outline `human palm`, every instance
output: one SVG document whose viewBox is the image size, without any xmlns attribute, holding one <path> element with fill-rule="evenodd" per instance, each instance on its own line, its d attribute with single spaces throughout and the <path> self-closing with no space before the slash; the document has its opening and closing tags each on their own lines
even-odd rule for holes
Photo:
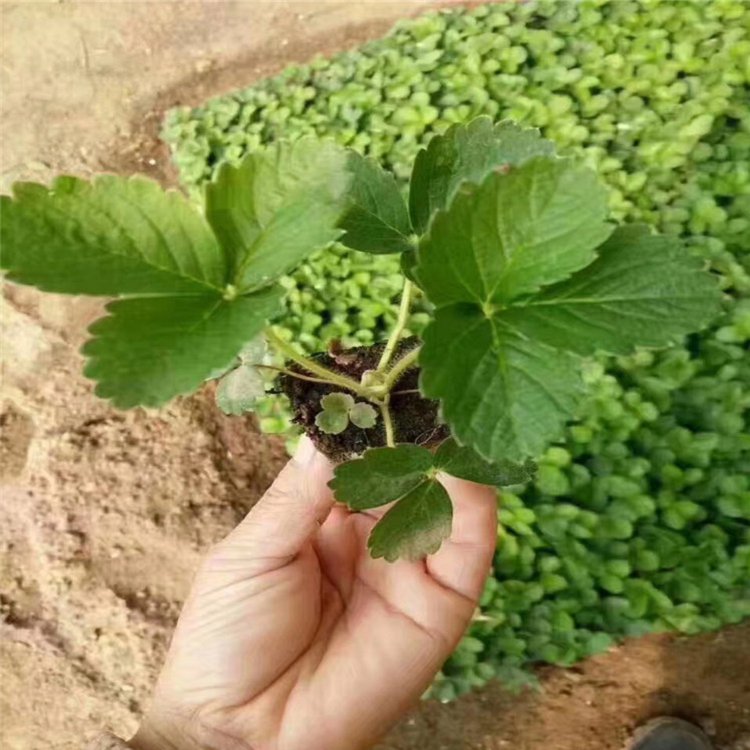
<svg viewBox="0 0 750 750">
<path fill-rule="evenodd" d="M 354 514 L 334 503 L 327 486 L 331 465 L 306 442 L 263 498 L 236 529 L 213 549 L 200 571 L 181 616 L 149 715 L 131 744 L 139 750 L 205 748 L 213 750 L 356 750 L 369 747 L 418 699 L 466 629 L 488 571 L 495 543 L 496 512 L 493 493 L 487 488 L 447 477 L 443 480 L 454 502 L 453 532 L 438 553 L 418 562 L 373 560 L 365 542 L 381 511 Z"/>
</svg>

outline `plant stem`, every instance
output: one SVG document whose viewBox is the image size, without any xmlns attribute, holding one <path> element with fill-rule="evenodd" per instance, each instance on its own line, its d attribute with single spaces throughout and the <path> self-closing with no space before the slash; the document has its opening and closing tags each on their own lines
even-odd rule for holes
<svg viewBox="0 0 750 750">
<path fill-rule="evenodd" d="M 388 401 L 389 401 L 387 396 L 379 405 L 384 424 L 386 443 L 387 447 L 394 447 L 395 443 L 393 423 Z"/>
<path fill-rule="evenodd" d="M 397 320 L 384 349 L 377 367 L 377 371 L 384 371 L 390 362 L 399 340 L 407 323 L 412 300 L 413 288 L 413 284 L 409 279 L 405 279 L 403 287 L 399 311 Z"/>
<path fill-rule="evenodd" d="M 386 375 L 384 385 L 388 393 L 409 368 L 415 365 L 420 353 L 421 347 L 417 347 L 411 350 L 397 361 Z"/>
<path fill-rule="evenodd" d="M 290 377 L 309 382 L 324 384 L 330 384 L 329 380 L 307 376 L 300 373 L 289 370 L 285 368 L 267 365 L 258 364 L 253 366 L 262 369 L 272 370 Z"/>
<path fill-rule="evenodd" d="M 295 362 L 309 372 L 320 377 L 324 382 L 350 390 L 365 398 L 372 398 L 369 390 L 353 379 L 343 374 L 332 371 L 300 353 L 291 345 L 285 341 L 269 327 L 265 333 L 268 340 L 287 358 Z"/>
</svg>

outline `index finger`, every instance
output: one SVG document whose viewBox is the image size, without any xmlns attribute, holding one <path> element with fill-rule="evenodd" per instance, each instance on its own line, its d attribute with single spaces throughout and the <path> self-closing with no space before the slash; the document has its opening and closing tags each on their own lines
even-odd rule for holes
<svg viewBox="0 0 750 750">
<path fill-rule="evenodd" d="M 453 518 L 451 535 L 441 546 L 437 553 L 426 558 L 426 570 L 437 582 L 469 599 L 478 600 L 489 572 L 497 541 L 497 502 L 495 489 L 468 481 L 441 474 L 438 478 L 450 495 L 453 505 Z"/>
</svg>

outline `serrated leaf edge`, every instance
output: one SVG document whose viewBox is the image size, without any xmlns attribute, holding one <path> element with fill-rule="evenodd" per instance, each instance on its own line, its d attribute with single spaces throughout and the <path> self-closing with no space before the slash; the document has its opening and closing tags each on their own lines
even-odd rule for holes
<svg viewBox="0 0 750 750">
<path fill-rule="evenodd" d="M 198 210 L 185 193 L 175 188 L 164 188 L 159 182 L 141 174 L 122 176 L 110 173 L 96 174 L 90 179 L 68 174 L 56 175 L 49 185 L 32 181 L 16 181 L 11 187 L 11 195 L 0 195 L 3 203 L 20 204 L 24 197 L 18 194 L 18 188 L 39 190 L 44 192 L 44 198 L 54 197 L 55 192 L 66 182 L 71 182 L 77 185 L 83 185 L 91 191 L 101 184 L 117 181 L 128 183 L 141 183 L 157 189 L 170 201 L 182 201 L 185 207 L 204 223 L 207 230 L 214 239 L 219 250 L 224 258 L 225 266 L 228 266 L 226 254 L 202 212 Z M 175 273 L 172 269 L 148 262 L 147 265 L 161 272 L 180 279 L 185 279 L 204 287 L 207 292 L 211 291 L 223 294 L 226 287 L 219 287 L 204 279 L 200 279 L 188 274 Z M 133 257 L 122 253 L 106 253 L 111 256 L 129 258 Z M 2 264 L 0 259 L 0 267 L 13 276 L 13 270 Z M 200 296 L 198 292 L 185 292 L 184 296 Z M 44 287 L 35 284 L 31 286 L 43 291 L 47 291 Z M 149 296 L 144 294 L 134 294 L 127 297 L 136 297 Z M 180 296 L 180 293 L 174 293 L 167 296 Z M 87 294 L 84 296 L 111 296 Z"/>
</svg>

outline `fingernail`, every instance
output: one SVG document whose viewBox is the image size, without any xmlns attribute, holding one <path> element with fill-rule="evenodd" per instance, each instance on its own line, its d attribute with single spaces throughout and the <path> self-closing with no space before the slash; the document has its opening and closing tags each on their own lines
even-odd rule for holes
<svg viewBox="0 0 750 750">
<path fill-rule="evenodd" d="M 311 440 L 306 436 L 302 436 L 294 455 L 294 459 L 297 464 L 303 467 L 309 467 L 315 459 L 317 454 L 317 450 Z"/>
</svg>

